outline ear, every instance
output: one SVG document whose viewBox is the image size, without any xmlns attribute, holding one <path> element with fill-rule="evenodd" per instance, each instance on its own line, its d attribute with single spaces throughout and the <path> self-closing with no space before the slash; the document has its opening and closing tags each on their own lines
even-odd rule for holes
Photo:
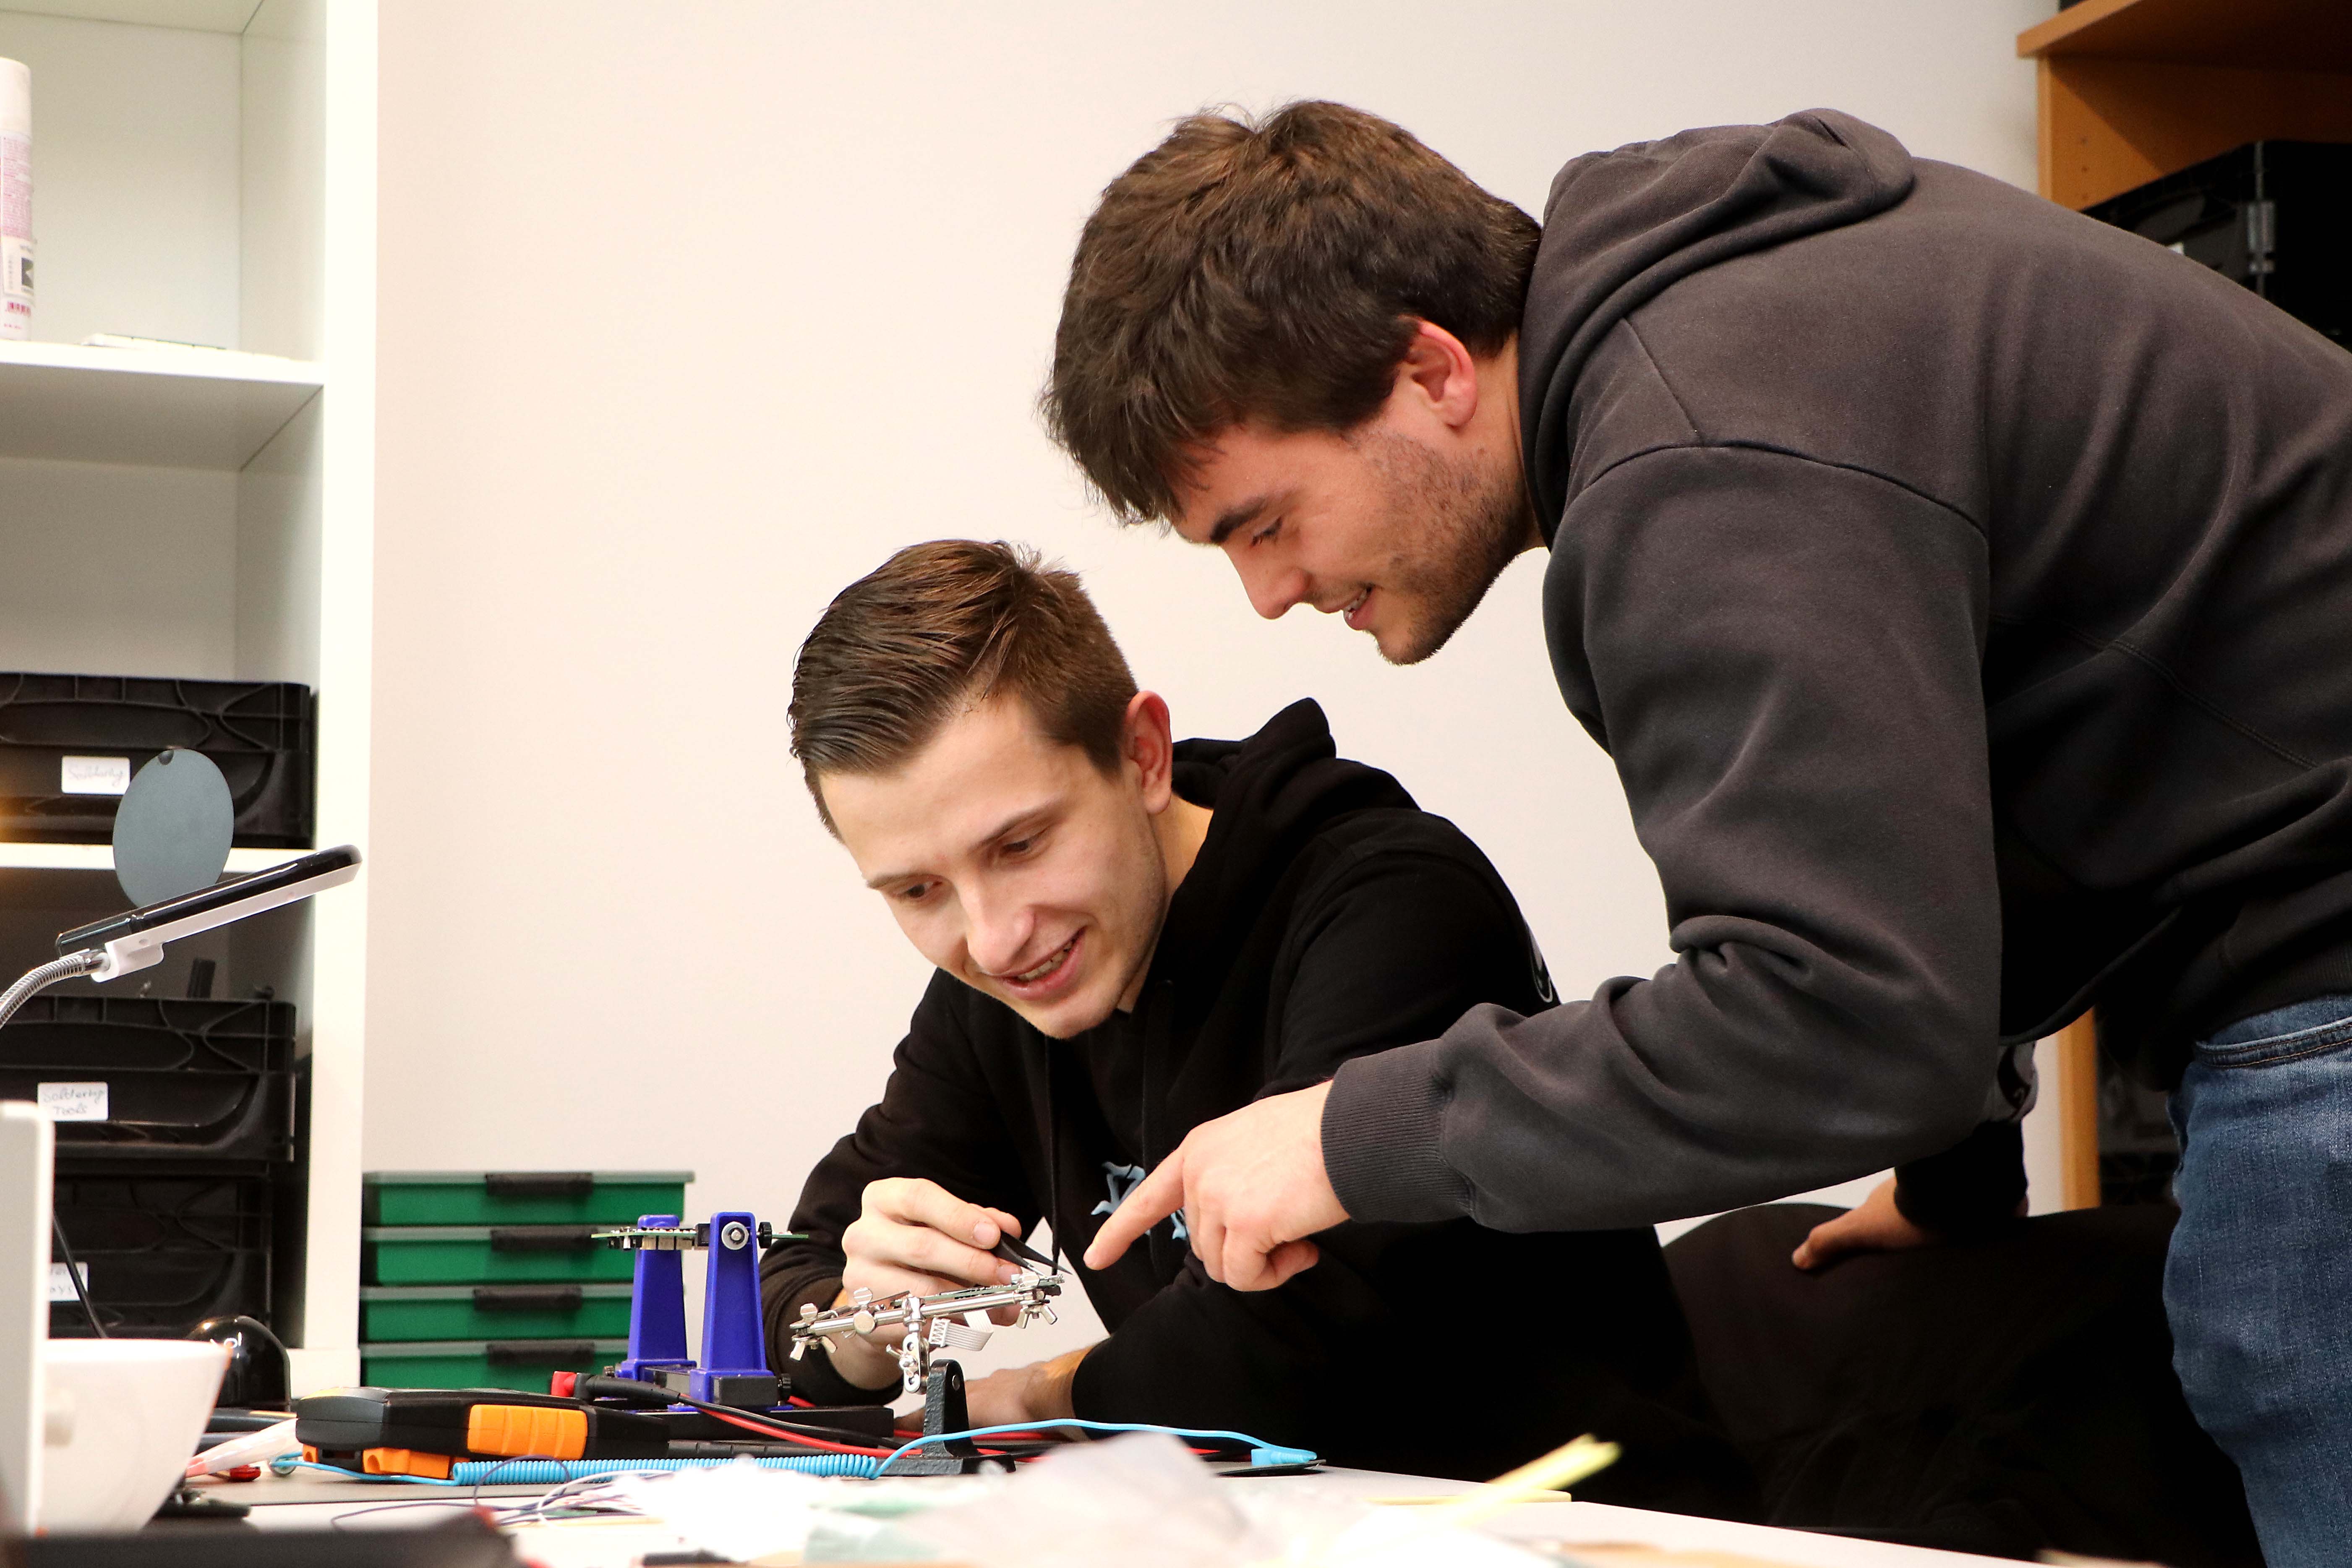
<svg viewBox="0 0 2352 1568">
<path fill-rule="evenodd" d="M 1416 331 L 1397 368 L 1391 400 L 1392 405 L 1402 398 L 1413 412 L 1457 430 L 1466 427 L 1479 405 L 1479 378 L 1476 362 L 1465 344 L 1450 331 L 1426 320 L 1416 320 Z"/>
<path fill-rule="evenodd" d="M 1165 810 L 1172 795 L 1172 732 L 1169 708 L 1159 693 L 1139 690 L 1129 702 L 1125 712 L 1122 752 L 1124 766 L 1137 776 L 1146 810 L 1154 815 Z"/>
</svg>

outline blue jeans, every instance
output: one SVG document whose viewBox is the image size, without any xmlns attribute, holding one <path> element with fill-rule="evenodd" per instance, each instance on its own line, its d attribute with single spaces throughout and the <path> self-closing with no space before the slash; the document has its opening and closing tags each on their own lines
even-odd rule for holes
<svg viewBox="0 0 2352 1568">
<path fill-rule="evenodd" d="M 2182 1212 L 2168 1257 L 2164 1293 L 2180 1381 L 2194 1415 L 2239 1467 L 2269 1568 L 2312 1568 L 2352 1563 L 2352 996 L 2333 996 L 2295 1005 L 2234 1024 L 2197 1047 L 2170 1109 L 2183 1154 L 2176 1188 Z"/>
</svg>

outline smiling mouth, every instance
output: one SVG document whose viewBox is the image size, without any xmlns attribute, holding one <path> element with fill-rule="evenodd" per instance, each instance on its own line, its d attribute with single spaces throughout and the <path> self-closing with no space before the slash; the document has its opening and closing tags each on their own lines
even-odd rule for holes
<svg viewBox="0 0 2352 1568">
<path fill-rule="evenodd" d="M 1343 620 L 1351 629 L 1361 630 L 1364 625 L 1360 618 L 1373 590 L 1368 585 L 1360 591 L 1358 595 L 1342 608 Z"/>
<path fill-rule="evenodd" d="M 1072 938 L 1051 954 L 1038 965 L 1026 971 L 1000 977 L 1015 985 L 1034 985 L 1048 978 L 1059 971 L 1067 961 L 1078 939 L 1075 933 Z"/>
</svg>

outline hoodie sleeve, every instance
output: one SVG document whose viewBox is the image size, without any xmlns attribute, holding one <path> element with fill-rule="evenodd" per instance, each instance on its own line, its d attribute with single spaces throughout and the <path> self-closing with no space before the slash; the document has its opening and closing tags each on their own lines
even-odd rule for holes
<svg viewBox="0 0 2352 1568">
<path fill-rule="evenodd" d="M 1547 629 L 1564 697 L 1612 752 L 1665 895 L 1676 962 L 1649 980 L 1612 979 L 1592 999 L 1526 1018 L 1501 1006 L 1476 1007 L 1436 1037 L 1341 1068 L 1324 1112 L 1324 1152 L 1341 1201 L 1359 1218 L 1404 1220 L 1468 1215 L 1501 1229 L 1583 1229 L 1646 1223 L 1776 1198 L 1953 1147 L 1986 1117 L 1994 1090 L 2000 936 L 1979 661 L 1990 586 L 1983 537 L 1964 517 L 1876 475 L 1762 448 L 1665 447 L 1622 463 L 1585 488 L 1562 517 L 1546 584 Z"/>
<path fill-rule="evenodd" d="M 1954 1148 L 1897 1167 L 1895 1199 L 1898 1211 L 1916 1226 L 1947 1237 L 1968 1237 L 1993 1229 L 2016 1217 L 2028 1194 L 2021 1121 L 1984 1122 Z"/>
<path fill-rule="evenodd" d="M 1325 1449 L 1364 1434 L 1334 1434 L 1317 1426 L 1342 1384 L 1393 1362 L 1397 1346 L 1416 1331 L 1398 1320 L 1393 1306 L 1420 1300 L 1478 1237 L 1475 1228 L 1346 1225 L 1318 1237 L 1323 1262 L 1272 1291 L 1242 1293 L 1211 1281 L 1188 1249 L 1184 1271 L 1136 1310 L 1080 1363 L 1072 1394 L 1080 1416 L 1241 1428 L 1262 1437 Z M 1458 852 L 1360 852 L 1334 868 L 1302 910 L 1290 940 L 1290 983 L 1280 999 L 1273 1073 L 1260 1094 L 1285 1092 L 1323 1080 L 1342 1060 L 1439 1027 L 1481 997 L 1538 1006 L 1538 970 L 1527 928 L 1498 880 L 1450 826 L 1423 817 L 1428 832 L 1444 834 Z"/>
<path fill-rule="evenodd" d="M 895 1058 L 883 1097 L 812 1171 L 794 1210 L 791 1228 L 808 1238 L 772 1247 L 761 1264 L 761 1293 L 771 1365 L 792 1377 L 794 1392 L 819 1404 L 886 1404 L 900 1394 L 896 1383 L 870 1391 L 841 1379 L 822 1350 L 792 1362 L 790 1328 L 806 1301 L 829 1309 L 840 1288 L 845 1260 L 840 1238 L 859 1215 L 866 1185 L 890 1177 L 927 1177 L 968 1201 L 1010 1212 L 1032 1227 L 1039 1216 L 1031 1191 L 1013 1155 L 1017 1145 L 1000 1115 L 998 1096 L 986 1085 L 955 1005 L 959 983 L 940 973 L 919 1005 Z"/>
</svg>

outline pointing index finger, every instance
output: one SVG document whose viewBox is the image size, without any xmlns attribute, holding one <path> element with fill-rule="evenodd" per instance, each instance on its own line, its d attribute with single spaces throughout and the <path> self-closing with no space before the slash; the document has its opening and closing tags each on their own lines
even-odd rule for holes
<svg viewBox="0 0 2352 1568">
<path fill-rule="evenodd" d="M 1117 1261 L 1148 1229 L 1184 1206 L 1183 1151 L 1181 1146 L 1130 1192 L 1106 1220 L 1083 1256 L 1088 1268 L 1099 1270 Z"/>
</svg>

